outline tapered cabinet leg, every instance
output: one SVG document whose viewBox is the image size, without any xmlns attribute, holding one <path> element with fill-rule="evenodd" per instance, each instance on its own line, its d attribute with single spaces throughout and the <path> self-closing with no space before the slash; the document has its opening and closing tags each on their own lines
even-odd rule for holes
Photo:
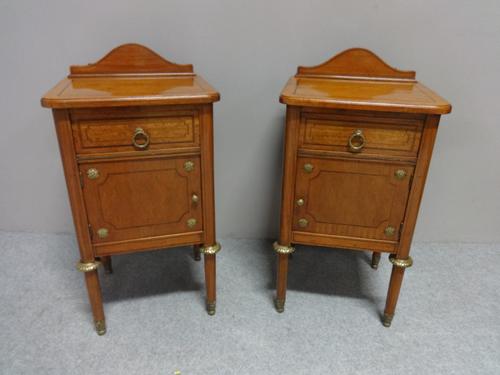
<svg viewBox="0 0 500 375">
<path fill-rule="evenodd" d="M 200 253 L 204 254 L 205 284 L 206 282 L 206 303 L 207 311 L 209 315 L 214 315 L 216 308 L 216 254 L 221 250 L 220 244 L 217 243 L 214 245 L 200 247 Z"/>
<path fill-rule="evenodd" d="M 395 313 L 396 306 L 398 299 L 404 275 L 405 269 L 411 266 L 413 262 L 411 256 L 406 259 L 397 259 L 394 254 L 391 254 L 389 259 L 393 265 L 389 287 L 386 302 L 383 319 L 383 325 L 386 327 L 390 327 Z"/>
<path fill-rule="evenodd" d="M 92 310 L 94 321 L 96 331 L 98 335 L 104 335 L 106 332 L 106 327 L 103 307 L 101 290 L 99 280 L 97 269 L 101 262 L 95 260 L 90 262 L 80 262 L 76 265 L 78 270 L 84 273 L 86 285 Z"/>
<path fill-rule="evenodd" d="M 102 256 L 100 259 L 103 265 L 105 272 L 105 273 L 110 274 L 114 273 L 113 272 L 111 256 Z"/>
<path fill-rule="evenodd" d="M 381 253 L 379 252 L 373 252 L 372 257 L 371 263 L 371 267 L 376 270 L 377 268 L 378 270 L 379 261 L 380 263 Z"/>
<path fill-rule="evenodd" d="M 199 261 L 201 260 L 200 247 L 199 245 L 194 245 L 193 248 L 193 257 L 195 261 Z"/>
<path fill-rule="evenodd" d="M 207 311 L 209 315 L 214 315 L 216 307 L 216 254 L 205 254 L 204 257 L 205 274 L 206 292 L 206 303 Z"/>
<path fill-rule="evenodd" d="M 286 297 L 287 282 L 288 266 L 289 256 L 294 252 L 294 248 L 290 246 L 285 246 L 275 242 L 273 246 L 277 254 L 277 271 L 276 292 L 276 296 L 275 305 L 277 312 L 281 313 L 284 312 L 284 309 Z"/>
</svg>

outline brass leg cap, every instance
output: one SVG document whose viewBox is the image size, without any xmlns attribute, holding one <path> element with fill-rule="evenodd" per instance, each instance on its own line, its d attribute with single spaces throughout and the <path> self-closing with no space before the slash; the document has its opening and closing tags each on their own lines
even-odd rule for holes
<svg viewBox="0 0 500 375">
<path fill-rule="evenodd" d="M 276 299 L 275 302 L 275 306 L 278 313 L 283 313 L 284 311 L 285 300 Z"/>
<path fill-rule="evenodd" d="M 378 269 L 378 264 L 373 264 L 372 262 L 371 267 L 371 268 L 375 270 Z"/>
<path fill-rule="evenodd" d="M 97 320 L 99 321 L 95 321 L 95 328 L 98 335 L 101 336 L 105 334 L 106 332 L 106 325 L 104 320 Z"/>
<path fill-rule="evenodd" d="M 195 256 L 194 254 L 194 260 L 196 261 L 200 261 L 201 259 L 201 255 L 200 254 L 196 254 Z"/>
<path fill-rule="evenodd" d="M 207 309 L 208 315 L 212 316 L 215 315 L 216 308 L 216 304 L 215 302 L 213 303 L 207 303 Z"/>
<path fill-rule="evenodd" d="M 382 322 L 385 327 L 390 327 L 394 316 L 394 314 L 385 314 L 384 312 L 383 320 Z"/>
</svg>

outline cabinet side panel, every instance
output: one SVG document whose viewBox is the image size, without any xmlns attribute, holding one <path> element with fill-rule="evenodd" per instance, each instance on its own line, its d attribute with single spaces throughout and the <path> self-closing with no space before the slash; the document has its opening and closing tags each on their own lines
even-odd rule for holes
<svg viewBox="0 0 500 375">
<path fill-rule="evenodd" d="M 69 197 L 76 234 L 81 256 L 81 261 L 85 262 L 94 260 L 94 255 L 89 233 L 88 222 L 82 193 L 80 183 L 80 177 L 75 152 L 69 114 L 67 110 L 53 110 L 53 113 L 62 161 Z"/>
<path fill-rule="evenodd" d="M 429 115 L 425 122 L 421 143 L 409 198 L 404 220 L 404 224 L 402 229 L 399 247 L 397 254 L 399 259 L 405 259 L 408 257 L 421 201 L 432 154 L 440 117 L 439 115 Z"/>
<path fill-rule="evenodd" d="M 215 216 L 214 174 L 213 126 L 213 109 L 212 104 L 202 106 L 201 115 L 201 146 L 202 198 L 203 216 L 204 244 L 211 245 L 215 244 L 216 239 Z"/>
<path fill-rule="evenodd" d="M 280 223 L 280 236 L 279 241 L 281 245 L 289 246 L 292 239 L 291 233 L 292 225 L 293 209 L 294 203 L 293 203 L 295 187 L 295 175 L 300 117 L 300 107 L 287 106 L 284 151 L 282 186 L 282 195 Z"/>
</svg>

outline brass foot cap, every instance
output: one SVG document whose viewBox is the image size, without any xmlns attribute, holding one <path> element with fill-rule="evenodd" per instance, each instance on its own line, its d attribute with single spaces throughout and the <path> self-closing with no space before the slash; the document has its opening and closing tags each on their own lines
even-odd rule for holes
<svg viewBox="0 0 500 375">
<path fill-rule="evenodd" d="M 194 260 L 196 261 L 200 261 L 201 260 L 201 256 L 200 255 L 196 255 L 195 257 L 194 255 Z"/>
<path fill-rule="evenodd" d="M 104 320 L 98 320 L 100 321 L 95 321 L 95 328 L 98 335 L 101 336 L 105 334 L 106 332 L 106 325 Z"/>
<path fill-rule="evenodd" d="M 207 303 L 207 311 L 208 315 L 212 316 L 215 315 L 216 309 L 216 304 L 214 303 Z"/>
<path fill-rule="evenodd" d="M 371 264 L 371 268 L 375 270 L 378 269 L 378 264 Z"/>
<path fill-rule="evenodd" d="M 386 314 L 384 314 L 383 320 L 382 322 L 384 327 L 390 327 L 393 319 L 394 315 Z"/>
<path fill-rule="evenodd" d="M 278 313 L 282 313 L 284 312 L 284 308 L 285 302 L 284 300 L 280 300 L 276 299 L 275 302 L 275 307 Z"/>
</svg>

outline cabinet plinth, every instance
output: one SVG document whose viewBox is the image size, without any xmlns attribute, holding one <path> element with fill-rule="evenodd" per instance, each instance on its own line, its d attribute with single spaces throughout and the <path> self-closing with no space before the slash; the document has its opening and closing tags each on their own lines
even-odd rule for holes
<svg viewBox="0 0 500 375">
<path fill-rule="evenodd" d="M 373 252 L 372 268 L 377 269 L 381 252 L 389 254 L 393 267 L 384 316 L 384 326 L 390 326 L 394 314 L 405 268 L 411 266 L 410 247 L 440 117 L 452 110 L 450 104 L 432 91 L 415 80 L 415 72 L 393 69 L 369 50 L 356 48 L 342 52 L 323 64 L 313 67 L 299 67 L 296 75 L 290 79 L 281 94 L 280 101 L 287 106 L 284 153 L 280 236 L 275 248 L 293 248 L 294 244 L 312 245 Z M 288 253 L 278 252 L 276 304 L 280 313 L 284 311 L 288 266 Z"/>
</svg>

